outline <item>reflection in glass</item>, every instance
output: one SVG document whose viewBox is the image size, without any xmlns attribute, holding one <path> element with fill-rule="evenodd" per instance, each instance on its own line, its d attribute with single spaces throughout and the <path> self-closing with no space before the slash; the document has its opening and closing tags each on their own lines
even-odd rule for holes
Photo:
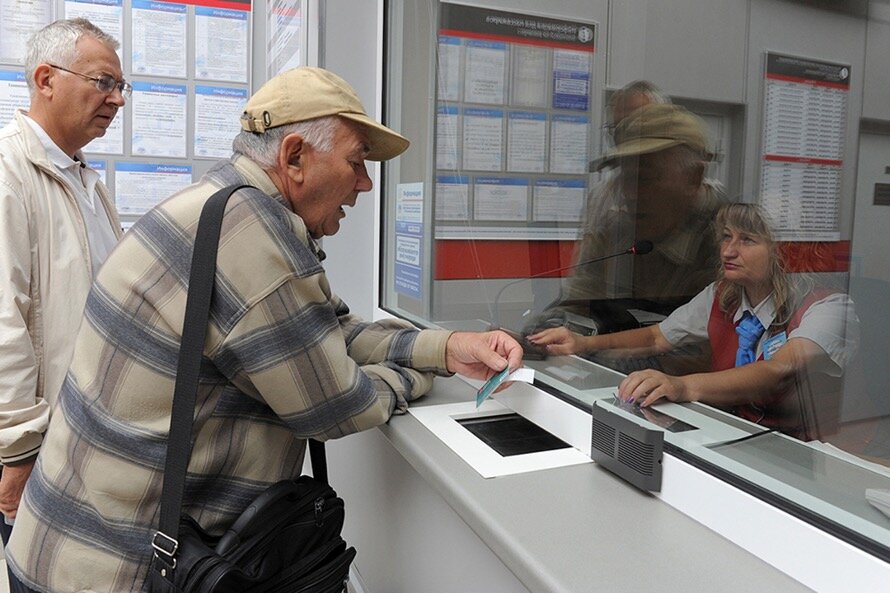
<svg viewBox="0 0 890 594">
<path fill-rule="evenodd" d="M 489 8 L 433 0 L 395 1 L 388 3 L 390 34 L 387 96 L 389 121 L 413 140 L 413 148 L 386 169 L 385 257 L 382 284 L 384 308 L 422 324 L 458 329 L 505 327 L 523 336 L 547 330 L 573 336 L 576 349 L 551 349 L 544 360 L 526 360 L 541 385 L 582 408 L 617 391 L 627 375 L 658 373 L 692 382 L 716 371 L 731 379 L 739 352 L 737 328 L 749 310 L 765 329 L 753 339 L 748 372 L 729 400 L 726 381 L 694 396 L 699 403 L 681 405 L 749 436 L 744 442 L 713 449 L 689 447 L 689 452 L 755 484 L 782 484 L 781 460 L 821 459 L 818 480 L 804 485 L 791 470 L 783 496 L 845 526 L 841 511 L 859 518 L 848 524 L 890 553 L 890 525 L 864 498 L 865 482 L 884 488 L 872 475 L 890 467 L 890 269 L 885 237 L 890 218 L 883 192 L 890 160 L 890 76 L 867 64 L 883 64 L 887 24 L 859 3 L 802 3 L 770 0 L 754 3 L 629 3 L 622 19 L 609 19 L 604 2 L 556 2 L 544 10 L 521 0 L 498 0 Z M 752 233 L 768 239 L 769 292 L 734 293 L 721 280 L 743 280 L 747 269 L 727 255 L 716 214 L 726 203 L 758 204 L 777 233 Z M 397 187 L 421 181 L 424 185 L 423 263 L 407 272 L 398 258 Z M 662 331 L 670 348 L 608 344 L 621 331 Z M 791 368 L 770 379 L 756 372 L 777 356 Z M 685 50 L 692 46 L 720 67 L 689 63 Z M 627 250 L 641 240 L 653 242 L 653 252 L 637 256 Z M 701 428 L 671 435 L 689 445 Z M 749 29 L 721 27 L 748 18 Z"/>
</svg>

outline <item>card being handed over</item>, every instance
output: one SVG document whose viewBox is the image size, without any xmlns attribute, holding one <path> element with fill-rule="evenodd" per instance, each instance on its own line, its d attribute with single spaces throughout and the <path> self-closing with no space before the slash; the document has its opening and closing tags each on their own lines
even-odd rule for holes
<svg viewBox="0 0 890 594">
<path fill-rule="evenodd" d="M 477 408 L 497 389 L 499 385 L 505 381 L 523 381 L 528 383 L 532 383 L 534 379 L 534 370 L 532 369 L 523 367 L 515 371 L 511 374 L 508 367 L 488 379 L 477 392 L 476 403 Z"/>
</svg>

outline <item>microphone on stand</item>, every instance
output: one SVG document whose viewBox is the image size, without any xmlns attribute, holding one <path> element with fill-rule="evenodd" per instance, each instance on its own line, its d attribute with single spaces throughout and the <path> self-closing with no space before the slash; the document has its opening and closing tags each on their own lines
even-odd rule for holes
<svg viewBox="0 0 890 594">
<path fill-rule="evenodd" d="M 493 330 L 498 329 L 503 330 L 515 338 L 522 344 L 524 352 L 531 356 L 524 357 L 542 359 L 546 356 L 546 351 L 542 348 L 529 342 L 516 332 L 501 327 L 499 321 L 499 300 L 505 289 L 527 280 L 573 269 L 582 266 L 606 260 L 624 255 L 644 255 L 650 253 L 655 245 L 649 240 L 637 240 L 628 248 L 620 252 L 589 259 L 569 265 L 533 274 L 528 277 L 511 281 L 500 288 L 493 302 L 494 318 L 491 328 Z"/>
</svg>

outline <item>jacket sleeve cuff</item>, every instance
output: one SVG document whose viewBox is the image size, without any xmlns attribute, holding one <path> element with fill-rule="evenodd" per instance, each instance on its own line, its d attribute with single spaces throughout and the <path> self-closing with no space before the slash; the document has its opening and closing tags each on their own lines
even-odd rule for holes
<svg viewBox="0 0 890 594">
<path fill-rule="evenodd" d="M 438 375 L 447 376 L 454 375 L 447 370 L 446 349 L 447 342 L 452 333 L 451 331 L 435 330 L 421 330 L 416 339 L 412 356 L 412 368 L 423 371 L 433 371 Z"/>
<path fill-rule="evenodd" d="M 3 463 L 2 466 L 14 467 L 17 466 L 24 465 L 35 462 L 39 452 L 39 451 L 32 455 L 25 458 Z"/>
<path fill-rule="evenodd" d="M 37 433 L 29 433 L 24 436 L 8 447 L 0 451 L 0 464 L 7 466 L 11 466 L 25 463 L 38 454 L 43 440 L 43 434 Z"/>
</svg>

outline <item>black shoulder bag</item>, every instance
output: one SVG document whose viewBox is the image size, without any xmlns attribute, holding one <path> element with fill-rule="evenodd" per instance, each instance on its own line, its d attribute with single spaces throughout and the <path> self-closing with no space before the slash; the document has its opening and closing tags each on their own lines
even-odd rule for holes
<svg viewBox="0 0 890 594">
<path fill-rule="evenodd" d="M 314 478 L 306 476 L 278 482 L 259 495 L 221 537 L 209 536 L 191 516 L 181 513 L 186 474 L 191 452 L 190 446 L 197 387 L 216 269 L 216 258 L 223 215 L 229 196 L 245 185 L 232 185 L 216 192 L 207 202 L 201 213 L 192 259 L 183 333 L 179 356 L 163 482 L 159 526 L 151 541 L 154 552 L 145 589 L 155 592 L 344 592 L 355 549 L 347 546 L 340 534 L 344 518 L 344 504 L 328 484 L 323 443 L 310 440 L 309 447 Z"/>
</svg>

